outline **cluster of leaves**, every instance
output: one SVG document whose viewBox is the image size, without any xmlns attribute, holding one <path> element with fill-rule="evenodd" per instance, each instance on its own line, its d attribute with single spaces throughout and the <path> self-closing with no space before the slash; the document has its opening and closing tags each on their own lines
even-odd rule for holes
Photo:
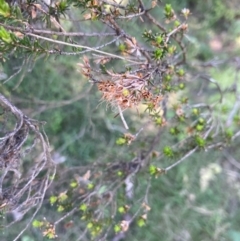
<svg viewBox="0 0 240 241">
<path fill-rule="evenodd" d="M 184 20 L 182 24 L 178 18 L 177 18 L 171 6 L 168 3 L 165 7 L 165 13 L 169 26 L 169 31 L 160 25 L 162 33 L 154 32 L 151 30 L 146 30 L 142 33 L 142 37 L 145 42 L 150 44 L 151 50 L 140 46 L 141 41 L 122 32 L 123 42 L 118 46 L 121 53 L 127 61 L 135 63 L 134 67 L 126 67 L 121 73 L 107 69 L 113 61 L 111 57 L 100 56 L 95 61 L 99 68 L 90 63 L 89 59 L 85 57 L 82 64 L 79 64 L 82 70 L 82 74 L 98 86 L 99 91 L 102 92 L 102 99 L 106 101 L 112 106 L 117 107 L 123 110 L 133 107 L 137 108 L 141 102 L 147 106 L 146 109 L 158 125 L 163 126 L 167 123 L 159 112 L 159 105 L 169 93 L 176 92 L 185 88 L 184 78 L 185 74 L 184 69 L 179 67 L 185 60 L 185 51 L 183 51 L 183 44 L 181 40 L 185 31 L 187 31 L 187 25 Z M 119 27 L 114 19 L 117 16 L 113 15 L 109 22 L 113 24 L 117 33 L 119 32 Z M 185 21 L 188 17 L 190 11 L 186 9 L 182 11 Z M 149 63 L 139 62 L 141 58 L 145 59 Z M 177 45 L 170 44 L 172 37 Z M 181 55 L 183 60 L 176 61 Z M 171 23 L 174 21 L 172 25 L 173 29 L 171 29 Z M 132 57 L 137 59 L 132 61 Z M 174 13 L 173 16 L 168 12 Z"/>
<path fill-rule="evenodd" d="M 40 221 L 36 219 L 35 219 L 32 224 L 34 228 L 38 228 L 41 229 L 43 236 L 48 238 L 49 239 L 53 239 L 57 237 L 55 230 L 55 227 L 49 222 L 45 219 L 44 221 Z"/>
</svg>

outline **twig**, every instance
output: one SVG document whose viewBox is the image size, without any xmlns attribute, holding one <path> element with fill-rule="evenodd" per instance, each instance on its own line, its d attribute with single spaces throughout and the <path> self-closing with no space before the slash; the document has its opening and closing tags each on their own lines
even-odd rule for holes
<svg viewBox="0 0 240 241">
<path fill-rule="evenodd" d="M 237 99 L 234 105 L 234 106 L 229 115 L 226 123 L 226 126 L 229 127 L 232 125 L 232 120 L 233 122 L 234 117 L 239 109 L 240 109 L 240 94 L 239 96 L 238 94 Z"/>
<path fill-rule="evenodd" d="M 128 131 L 129 128 L 125 120 L 120 106 L 118 105 L 119 114 L 124 125 L 125 129 L 127 129 Z"/>
<path fill-rule="evenodd" d="M 196 147 L 190 151 L 178 161 L 164 169 L 166 172 L 170 170 L 181 163 L 182 162 L 187 158 L 193 154 L 198 148 Z"/>
<path fill-rule="evenodd" d="M 9 26 L 5 24 L 1 23 L 0 22 L 0 26 L 2 26 L 7 29 L 15 31 L 18 31 L 24 34 L 26 34 L 29 32 L 37 34 L 55 35 L 60 36 L 64 36 L 75 37 L 73 36 L 80 37 L 103 37 L 112 36 L 116 36 L 116 33 L 112 32 L 112 33 L 105 32 L 107 33 L 93 33 L 75 32 L 63 32 L 55 31 L 40 29 L 36 29 L 32 28 L 29 30 L 24 29 L 19 27 Z"/>
<path fill-rule="evenodd" d="M 70 211 L 61 217 L 61 218 L 54 222 L 54 226 L 55 226 L 65 219 L 66 218 L 74 213 L 77 209 L 76 207 L 74 208 Z"/>
<path fill-rule="evenodd" d="M 24 59 L 22 64 L 16 72 L 6 79 L 3 83 L 4 85 L 6 83 L 20 73 L 25 63 L 25 61 Z"/>
<path fill-rule="evenodd" d="M 24 229 L 23 228 L 15 238 L 13 241 L 17 241 L 21 236 L 27 229 L 31 223 L 33 219 L 34 219 L 41 207 L 44 199 L 45 195 L 48 185 L 47 186 L 47 181 L 46 181 L 44 189 L 42 195 L 40 203 L 38 207 L 31 217 Z"/>
<path fill-rule="evenodd" d="M 185 22 L 183 23 L 176 28 L 171 31 L 171 32 L 167 34 L 166 43 L 168 43 L 171 36 L 181 29 L 186 23 Z"/>
<path fill-rule="evenodd" d="M 118 36 L 114 39 L 100 46 L 94 48 L 94 50 L 97 50 L 105 47 L 115 42 L 120 38 L 123 36 L 121 35 Z M 92 51 L 92 48 L 91 50 L 89 49 L 83 51 L 70 53 L 64 52 L 61 51 L 61 54 L 69 55 L 73 55 L 84 54 L 84 53 Z M 58 52 L 57 50 L 56 52 Z"/>
<path fill-rule="evenodd" d="M 26 33 L 26 35 L 28 35 L 34 37 L 38 39 L 42 39 L 46 41 L 55 43 L 56 44 L 60 44 L 62 45 L 74 47 L 78 48 L 82 48 L 90 50 L 94 52 L 100 53 L 111 57 L 121 59 L 129 62 L 138 63 L 137 61 L 134 61 L 130 59 L 125 58 L 127 57 L 122 57 L 118 55 L 113 54 L 106 52 L 98 50 L 94 48 L 77 44 L 69 43 L 57 40 L 56 40 L 49 38 L 34 34 L 30 33 Z M 51 54 L 51 51 L 48 52 Z"/>
</svg>

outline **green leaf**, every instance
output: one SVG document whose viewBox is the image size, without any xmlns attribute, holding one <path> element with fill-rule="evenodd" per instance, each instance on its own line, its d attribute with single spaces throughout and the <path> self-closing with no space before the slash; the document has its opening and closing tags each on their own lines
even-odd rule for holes
<svg viewBox="0 0 240 241">
<path fill-rule="evenodd" d="M 150 175 L 155 175 L 157 172 L 157 167 L 153 166 L 155 165 L 150 165 L 149 167 L 149 171 Z"/>
<path fill-rule="evenodd" d="M 78 183 L 76 181 L 73 181 L 70 183 L 70 187 L 74 188 L 78 186 Z"/>
<path fill-rule="evenodd" d="M 121 52 L 124 52 L 126 49 L 126 45 L 122 43 L 118 46 L 118 47 Z"/>
<path fill-rule="evenodd" d="M 94 184 L 93 183 L 89 183 L 87 186 L 88 189 L 90 190 L 94 188 Z"/>
<path fill-rule="evenodd" d="M 180 23 L 177 19 L 175 22 L 174 20 L 174 26 L 177 27 L 181 24 Z"/>
<path fill-rule="evenodd" d="M 10 16 L 10 6 L 9 8 L 8 2 L 7 4 L 4 0 L 0 0 L 0 15 L 1 15 L 6 18 Z"/>
<path fill-rule="evenodd" d="M 142 227 L 146 225 L 146 221 L 142 218 L 139 218 L 137 221 L 137 225 L 140 227 Z"/>
<path fill-rule="evenodd" d="M 118 212 L 121 213 L 125 213 L 125 208 L 122 206 L 118 208 Z"/>
<path fill-rule="evenodd" d="M 185 73 L 186 72 L 182 69 L 179 69 L 177 72 L 177 74 L 181 77 L 183 77 Z"/>
<path fill-rule="evenodd" d="M 64 211 L 64 207 L 61 205 L 59 205 L 57 209 L 58 212 L 63 212 Z"/>
<path fill-rule="evenodd" d="M 155 123 L 158 125 L 162 125 L 163 121 L 164 120 L 160 117 L 158 117 L 155 119 Z"/>
<path fill-rule="evenodd" d="M 173 157 L 174 155 L 174 153 L 171 147 L 167 146 L 165 146 L 163 150 L 164 155 L 168 157 Z"/>
<path fill-rule="evenodd" d="M 164 76 L 164 80 L 167 81 L 171 81 L 172 79 L 171 75 L 169 74 L 168 74 Z"/>
<path fill-rule="evenodd" d="M 162 44 L 163 40 L 163 37 L 161 35 L 157 35 L 159 36 L 156 36 L 155 40 L 157 44 Z"/>
<path fill-rule="evenodd" d="M 87 205 L 85 204 L 81 204 L 79 209 L 84 212 L 87 210 Z"/>
<path fill-rule="evenodd" d="M 167 18 L 171 19 L 174 15 L 174 12 L 172 8 L 171 4 L 166 4 L 164 10 L 166 11 L 164 11 L 166 18 Z"/>
<path fill-rule="evenodd" d="M 199 109 L 195 108 L 193 108 L 192 111 L 193 115 L 197 115 L 195 116 L 199 115 Z"/>
<path fill-rule="evenodd" d="M 47 233 L 46 237 L 50 239 L 54 239 L 56 237 L 54 233 L 48 232 L 50 233 Z"/>
<path fill-rule="evenodd" d="M 201 131 L 204 129 L 204 125 L 199 124 L 196 126 L 196 130 L 200 132 Z"/>
<path fill-rule="evenodd" d="M 121 231 L 121 226 L 119 224 L 114 226 L 114 231 L 117 233 Z"/>
<path fill-rule="evenodd" d="M 199 118 L 198 121 L 199 124 L 203 125 L 205 122 L 206 121 L 202 118 Z"/>
<path fill-rule="evenodd" d="M 59 198 L 58 196 L 59 202 L 63 202 L 68 199 L 68 197 L 66 193 L 60 193 Z"/>
<path fill-rule="evenodd" d="M 58 7 L 60 12 L 62 13 L 68 9 L 68 6 L 67 1 L 62 1 L 57 5 Z"/>
<path fill-rule="evenodd" d="M 158 49 L 155 50 L 153 54 L 154 55 L 154 59 L 156 60 L 160 60 L 163 56 L 163 51 L 164 53 L 163 49 L 158 48 Z"/>
<path fill-rule="evenodd" d="M 200 136 L 196 136 L 195 139 L 197 146 L 202 147 L 204 147 L 206 145 L 206 141 L 202 138 Z"/>
<path fill-rule="evenodd" d="M 93 223 L 91 222 L 90 221 L 87 225 L 88 230 L 89 229 L 92 229 L 93 227 Z"/>
<path fill-rule="evenodd" d="M 127 143 L 125 142 L 127 142 L 125 138 L 121 137 L 117 139 L 116 142 L 117 145 L 123 145 Z"/>
<path fill-rule="evenodd" d="M 119 177 L 123 176 L 123 172 L 122 171 L 118 171 L 117 174 Z"/>
<path fill-rule="evenodd" d="M 165 7 L 165 12 L 170 13 L 172 11 L 172 7 L 171 4 L 166 4 Z"/>
<path fill-rule="evenodd" d="M 32 226 L 36 228 L 39 228 L 43 226 L 43 222 L 39 221 L 35 219 L 32 223 Z"/>
<path fill-rule="evenodd" d="M 8 43 L 11 43 L 12 41 L 11 35 L 10 34 L 5 28 L 1 26 L 0 29 L 0 40 L 1 38 L 4 42 Z"/>
<path fill-rule="evenodd" d="M 178 135 L 180 132 L 178 128 L 176 127 L 172 127 L 172 129 L 171 127 L 169 131 L 171 135 Z"/>
<path fill-rule="evenodd" d="M 185 84 L 184 83 L 180 83 L 179 85 L 179 89 L 182 90 L 185 88 Z"/>
<path fill-rule="evenodd" d="M 53 205 L 55 202 L 56 204 L 56 202 L 58 198 L 59 197 L 54 196 L 51 196 L 49 200 L 51 205 Z"/>
</svg>

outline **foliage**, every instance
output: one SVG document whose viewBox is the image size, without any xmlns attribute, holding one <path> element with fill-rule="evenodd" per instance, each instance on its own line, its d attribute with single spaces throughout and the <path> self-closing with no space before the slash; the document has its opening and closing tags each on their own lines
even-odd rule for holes
<svg viewBox="0 0 240 241">
<path fill-rule="evenodd" d="M 239 104 L 236 79 L 232 90 L 229 85 L 223 87 L 213 77 L 217 73 L 205 74 L 208 67 L 215 67 L 222 63 L 214 61 L 200 62 L 207 58 L 197 51 L 194 66 L 187 59 L 189 38 L 189 18 L 194 18 L 198 3 L 191 14 L 189 8 L 175 9 L 175 2 L 161 4 L 157 1 L 113 1 L 93 0 L 77 1 L 73 0 L 54 2 L 50 5 L 44 1 L 26 1 L 13 3 L 1 0 L 0 15 L 0 55 L 6 73 L 11 73 L 14 66 L 18 66 L 18 70 L 3 82 L 0 102 L 3 114 L 1 130 L 1 196 L 0 207 L 3 219 L 2 224 L 6 230 L 22 219 L 21 227 L 4 233 L 15 241 L 29 228 L 31 237 L 67 240 L 118 240 L 125 237 L 132 241 L 137 228 L 138 240 L 143 239 L 141 230 L 152 230 L 146 240 L 160 240 L 154 237 L 156 226 L 149 218 L 151 214 L 160 223 L 163 240 L 178 240 L 177 235 L 188 241 L 191 236 L 197 239 L 218 240 L 226 226 L 225 210 L 217 210 L 221 201 L 221 191 L 207 188 L 217 179 L 224 184 L 220 176 L 222 169 L 221 164 L 212 164 L 221 150 L 229 160 L 234 159 L 229 152 L 238 142 L 239 130 Z M 215 17 L 221 18 L 223 4 L 213 1 Z M 199 233 L 207 218 L 200 219 L 201 215 L 212 216 L 203 234 Z M 194 169 L 183 162 L 190 157 L 198 159 Z M 47 120 L 45 129 L 50 141 L 42 129 L 43 123 L 32 119 Z M 197 205 L 202 199 L 209 207 L 202 209 Z M 229 236 L 234 238 L 238 235 L 233 225 Z M 236 57 L 233 71 L 238 73 L 239 61 Z M 232 97 L 231 103 L 223 105 L 227 95 Z M 210 153 L 213 160 L 208 161 L 202 152 Z M 197 212 L 194 225 L 190 222 L 193 212 Z M 191 172 L 200 179 L 199 184 L 190 176 Z M 209 201 L 214 190 L 219 196 Z M 111 111 L 107 112 L 101 109 L 104 103 Z M 96 111 L 96 99 L 102 103 Z M 11 213 L 14 218 L 12 223 L 7 218 Z M 12 103 L 3 96 L 12 97 Z M 182 224 L 182 217 L 189 221 Z M 11 175 L 12 171 L 19 176 Z M 196 184 L 200 190 L 196 192 Z M 96 140 L 96 147 L 92 144 Z"/>
</svg>

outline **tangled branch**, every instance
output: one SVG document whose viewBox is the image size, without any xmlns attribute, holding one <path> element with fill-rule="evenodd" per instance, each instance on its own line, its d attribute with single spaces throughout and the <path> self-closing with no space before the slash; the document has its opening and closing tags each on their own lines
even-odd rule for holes
<svg viewBox="0 0 240 241">
<path fill-rule="evenodd" d="M 0 105 L 2 108 L 2 120 L 0 144 L 0 211 L 4 213 L 5 215 L 9 213 L 17 213 L 21 218 L 35 206 L 39 211 L 47 189 L 50 185 L 55 173 L 55 166 L 51 159 L 50 148 L 47 138 L 44 132 L 39 130 L 42 128 L 43 123 L 29 118 L 25 115 L 4 96 L 0 93 Z M 12 223 L 6 225 L 7 228 L 19 220 L 14 220 Z M 27 161 L 27 166 L 23 164 Z M 10 125 L 10 117 L 12 122 Z M 11 131 L 7 129 L 11 127 Z"/>
</svg>

